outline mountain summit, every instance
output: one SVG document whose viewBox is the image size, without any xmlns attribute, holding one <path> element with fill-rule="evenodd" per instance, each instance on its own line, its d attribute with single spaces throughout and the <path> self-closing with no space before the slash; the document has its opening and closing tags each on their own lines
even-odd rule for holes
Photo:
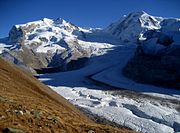
<svg viewBox="0 0 180 133">
<path fill-rule="evenodd" d="M 43 19 L 38 21 L 31 22 L 24 24 L 16 25 L 10 30 L 9 34 L 9 38 L 11 42 L 16 42 L 22 40 L 20 39 L 27 40 L 25 43 L 29 41 L 38 41 L 38 38 L 40 42 L 43 37 L 46 41 L 50 41 L 51 37 L 56 36 L 60 39 L 64 36 L 69 36 L 73 35 L 73 32 L 80 31 L 78 27 L 73 24 L 70 23 L 60 18 L 59 18 L 55 20 L 50 19 L 46 18 Z M 58 37 L 57 35 L 58 33 Z"/>
<path fill-rule="evenodd" d="M 89 43 L 86 39 L 86 34 L 90 33 L 93 31 L 78 27 L 71 23 L 59 18 L 55 20 L 45 18 L 41 20 L 13 26 L 9 33 L 9 35 L 5 42 L 6 43 L 6 47 L 2 44 L 3 48 L 2 49 L 2 56 L 8 60 L 16 64 L 24 64 L 24 68 L 30 69 L 31 72 L 34 69 L 38 70 L 46 68 L 57 68 L 61 71 L 72 70 L 80 67 L 87 62 L 87 58 L 96 53 L 99 49 L 111 46 L 107 44 Z M 71 63 L 71 61 L 76 62 L 76 66 Z M 79 58 L 81 64 L 78 63 Z"/>
<path fill-rule="evenodd" d="M 180 22 L 179 19 L 173 19 L 158 17 L 152 16 L 143 11 L 139 11 L 141 12 L 133 12 L 126 16 L 122 18 L 118 21 L 114 23 L 113 23 L 105 29 L 109 32 L 120 39 L 126 42 L 133 41 L 133 42 L 137 42 L 138 39 L 142 37 L 145 32 L 149 30 L 163 30 L 167 29 L 175 31 L 179 31 Z M 169 27 L 172 26 L 171 28 Z"/>
</svg>

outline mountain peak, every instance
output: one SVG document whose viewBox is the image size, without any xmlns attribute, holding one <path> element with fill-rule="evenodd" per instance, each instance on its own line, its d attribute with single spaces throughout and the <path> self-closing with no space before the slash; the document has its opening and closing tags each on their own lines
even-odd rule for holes
<svg viewBox="0 0 180 133">
<path fill-rule="evenodd" d="M 53 20 L 48 18 L 45 18 L 42 20 L 44 24 L 45 23 L 47 25 L 52 25 L 54 21 Z"/>
<path fill-rule="evenodd" d="M 138 21 L 136 20 L 140 19 L 146 19 L 150 17 L 154 17 L 150 15 L 144 11 L 138 11 L 136 12 L 132 12 L 128 14 L 125 18 L 126 19 L 130 19 Z"/>
<path fill-rule="evenodd" d="M 129 15 L 136 15 L 140 16 L 144 14 L 148 15 L 145 11 L 141 10 L 143 11 L 137 11 L 129 13 Z"/>
<path fill-rule="evenodd" d="M 56 18 L 58 19 L 54 19 L 54 23 L 59 24 L 64 24 L 68 22 L 66 21 L 65 20 L 61 18 Z"/>
<path fill-rule="evenodd" d="M 148 14 L 144 11 L 136 11 L 138 12 L 133 12 L 124 17 L 118 21 L 110 25 L 107 29 L 107 31 L 111 32 L 114 35 L 120 39 L 126 41 L 132 40 L 132 37 L 134 40 L 132 41 L 136 42 L 137 38 L 138 40 L 139 35 L 143 33 L 147 30 L 149 30 L 160 29 L 161 27 L 160 23 L 163 19 L 159 17 L 155 17 Z M 129 34 L 130 33 L 132 34 Z"/>
</svg>

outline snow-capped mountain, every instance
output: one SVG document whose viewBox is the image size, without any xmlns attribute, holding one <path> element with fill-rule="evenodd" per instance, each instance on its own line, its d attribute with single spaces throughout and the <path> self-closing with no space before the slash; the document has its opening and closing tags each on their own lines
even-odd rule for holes
<svg viewBox="0 0 180 133">
<path fill-rule="evenodd" d="M 53 20 L 45 18 L 42 20 L 38 21 L 30 22 L 26 24 L 16 25 L 10 30 L 9 34 L 9 38 L 11 42 L 14 42 L 21 41 L 21 39 L 25 40 L 24 44 L 25 43 L 30 43 L 29 45 L 33 42 L 46 42 L 53 43 L 58 41 L 64 37 L 65 36 L 70 36 L 74 37 L 76 36 L 72 36 L 76 33 L 81 33 L 78 27 L 60 18 Z"/>
<path fill-rule="evenodd" d="M 108 29 L 111 33 L 120 38 L 122 38 L 129 42 L 138 45 L 134 56 L 127 64 L 124 68 L 124 74 L 129 78 L 142 83 L 147 83 L 161 86 L 170 87 L 180 88 L 179 84 L 180 78 L 180 73 L 179 69 L 180 65 L 179 61 L 180 59 L 179 52 L 180 54 L 180 19 L 172 18 L 167 18 L 155 17 L 151 16 L 144 12 L 132 13 L 126 17 L 125 17 L 123 21 L 118 23 L 114 24 L 115 28 L 111 31 L 113 24 Z M 124 30 L 118 30 L 121 29 L 125 26 Z"/>
<path fill-rule="evenodd" d="M 97 31 L 93 29 L 89 29 L 89 30 L 78 27 L 71 23 L 59 18 L 55 20 L 45 18 L 41 20 L 18 25 L 13 26 L 9 33 L 9 37 L 4 41 L 0 41 L 7 44 L 1 43 L 1 49 L 2 57 L 16 64 L 23 64 L 27 66 L 31 69 L 38 69 L 55 67 L 63 71 L 74 69 L 78 68 L 87 62 L 89 57 L 97 54 L 101 54 L 101 49 L 105 48 L 112 47 L 111 45 L 106 43 L 90 42 L 86 41 L 86 35 Z M 80 64 L 77 63 L 80 58 Z M 72 65 L 76 62 L 76 66 Z M 72 60 L 73 64 L 71 62 Z"/>
<path fill-rule="evenodd" d="M 125 42 L 137 42 L 140 40 L 144 40 L 143 35 L 146 31 L 153 30 L 159 30 L 163 32 L 168 34 L 169 31 L 174 32 L 178 32 L 180 27 L 180 19 L 170 18 L 165 18 L 152 16 L 143 11 L 139 12 L 135 12 L 131 13 L 128 15 L 123 17 L 118 21 L 114 23 L 113 23 L 104 30 L 106 30 L 121 40 L 122 40 Z"/>
<path fill-rule="evenodd" d="M 108 26 L 106 30 L 125 42 L 132 41 L 136 42 L 142 33 L 143 34 L 147 30 L 160 29 L 160 23 L 163 19 L 161 17 L 157 17 L 151 16 L 146 13 L 143 11 L 139 12 L 135 12 L 128 14 L 130 15 L 125 16 L 118 21 L 114 23 L 113 23 L 109 26 Z"/>
</svg>

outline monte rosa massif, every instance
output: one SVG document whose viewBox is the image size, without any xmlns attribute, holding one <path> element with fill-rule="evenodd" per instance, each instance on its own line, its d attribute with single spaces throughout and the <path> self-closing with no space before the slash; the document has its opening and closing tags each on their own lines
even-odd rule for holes
<svg viewBox="0 0 180 133">
<path fill-rule="evenodd" d="M 55 20 L 46 18 L 41 20 L 13 26 L 9 33 L 8 37 L 0 39 L 0 57 L 16 65 L 25 71 L 29 72 L 36 76 L 41 81 L 75 105 L 82 111 L 95 117 L 99 117 L 107 120 L 118 126 L 127 127 L 135 131 L 145 133 L 169 133 L 180 132 L 180 54 L 180 19 L 176 18 L 165 18 L 152 16 L 143 11 L 138 12 L 133 12 L 121 18 L 117 21 L 104 28 L 82 28 L 64 20 L 59 18 Z"/>
</svg>

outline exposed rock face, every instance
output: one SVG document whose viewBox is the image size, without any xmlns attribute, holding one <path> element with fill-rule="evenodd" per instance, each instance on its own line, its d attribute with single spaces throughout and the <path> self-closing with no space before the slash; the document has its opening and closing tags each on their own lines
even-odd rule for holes
<svg viewBox="0 0 180 133">
<path fill-rule="evenodd" d="M 23 130 L 14 128 L 5 128 L 3 131 L 3 133 L 25 133 Z"/>
<path fill-rule="evenodd" d="M 166 55 L 161 56 L 145 55 L 137 55 L 129 61 L 123 70 L 124 75 L 128 77 L 129 78 L 141 83 L 147 83 L 165 87 L 174 87 L 180 89 L 180 65 L 180 57 L 177 53 L 179 53 L 180 53 L 180 49 L 178 49 Z M 176 55 L 175 52 L 177 52 Z"/>
<path fill-rule="evenodd" d="M 167 46 L 173 43 L 174 42 L 172 37 L 167 35 L 164 33 L 157 30 L 150 30 L 146 32 L 145 32 L 143 36 L 145 39 L 146 37 L 146 41 L 152 39 L 153 38 L 157 38 L 158 39 L 157 42 L 158 43 L 162 45 Z"/>
<path fill-rule="evenodd" d="M 177 44 L 177 42 L 173 43 L 174 42 L 173 37 L 171 37 L 161 32 L 157 31 L 148 31 L 148 32 L 144 34 L 146 38 L 137 48 L 137 50 L 134 56 L 127 64 L 124 68 L 123 71 L 124 75 L 131 79 L 135 80 L 135 81 L 143 83 L 147 83 L 165 87 L 173 87 L 179 89 L 180 89 L 180 53 L 180 45 Z"/>
<path fill-rule="evenodd" d="M 174 41 L 172 36 L 168 36 L 168 35 L 164 33 L 159 31 L 160 30 L 150 30 L 146 32 L 145 32 L 143 36 L 146 39 L 142 41 L 141 40 L 139 45 L 142 47 L 143 51 L 141 51 L 145 54 L 152 55 L 159 55 L 161 54 L 168 49 L 169 49 Z M 140 48 L 139 46 L 138 48 Z"/>
<path fill-rule="evenodd" d="M 21 28 L 17 28 L 14 26 L 13 26 L 9 33 L 9 39 L 11 42 L 15 42 L 15 43 L 20 41 L 24 36 L 24 33 L 22 29 Z"/>
</svg>

